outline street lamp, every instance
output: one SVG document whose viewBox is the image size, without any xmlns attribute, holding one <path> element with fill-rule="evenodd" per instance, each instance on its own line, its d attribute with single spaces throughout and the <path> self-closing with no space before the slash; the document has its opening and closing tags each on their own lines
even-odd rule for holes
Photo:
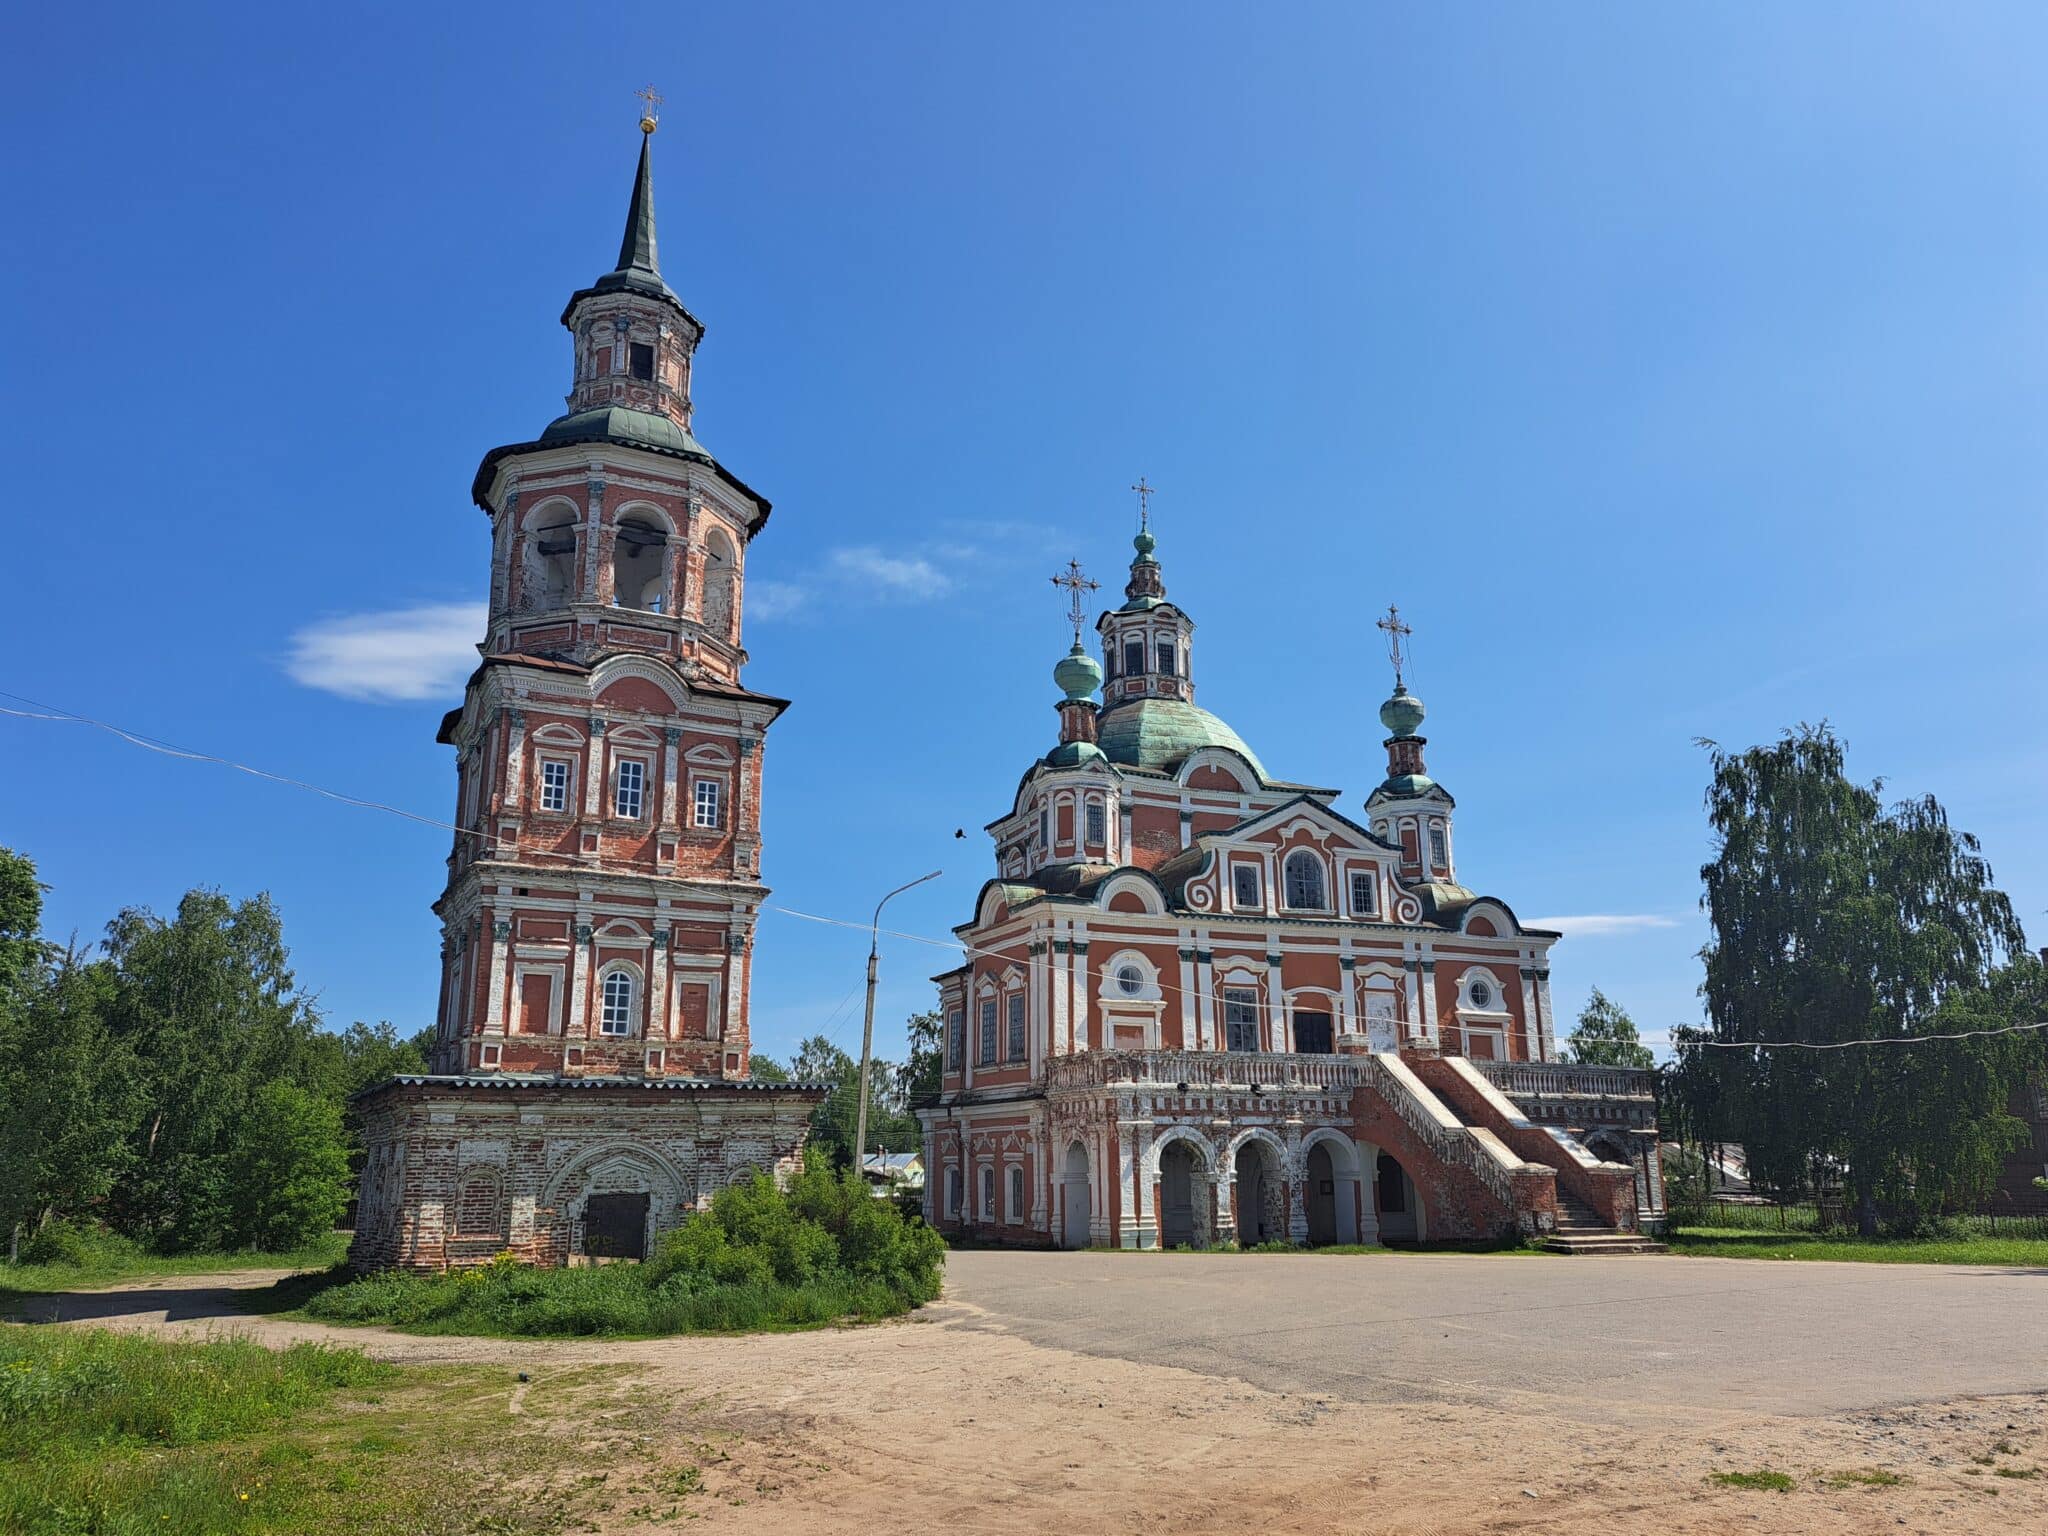
<svg viewBox="0 0 2048 1536">
<path fill-rule="evenodd" d="M 871 1067 L 872 1035 L 878 961 L 879 920 L 884 906 L 895 896 L 941 876 L 942 871 L 936 870 L 889 892 L 877 903 L 871 924 L 871 946 L 867 964 L 865 1015 L 859 1077 L 859 1099 L 855 1153 L 855 1172 L 865 1179 L 865 1134 L 867 1124 Z"/>
</svg>

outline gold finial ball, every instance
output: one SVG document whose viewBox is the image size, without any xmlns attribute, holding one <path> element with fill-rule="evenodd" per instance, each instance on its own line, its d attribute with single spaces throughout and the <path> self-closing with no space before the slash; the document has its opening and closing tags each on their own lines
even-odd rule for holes
<svg viewBox="0 0 2048 1536">
<path fill-rule="evenodd" d="M 656 129 L 659 121 L 652 115 L 645 115 L 640 120 L 639 126 L 643 134 L 651 135 Z"/>
</svg>

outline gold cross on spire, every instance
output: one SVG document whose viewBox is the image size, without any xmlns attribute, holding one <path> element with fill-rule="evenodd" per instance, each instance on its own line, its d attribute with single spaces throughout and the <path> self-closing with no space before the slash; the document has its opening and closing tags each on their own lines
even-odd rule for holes
<svg viewBox="0 0 2048 1536">
<path fill-rule="evenodd" d="M 640 121 L 640 127 L 644 134 L 651 134 L 659 123 L 658 109 L 665 98 L 649 83 L 633 94 L 644 102 L 644 106 Z"/>
<path fill-rule="evenodd" d="M 1397 606 L 1390 605 L 1386 617 L 1376 621 L 1376 626 L 1388 635 L 1390 657 L 1394 667 L 1397 688 L 1403 686 L 1403 670 L 1406 658 L 1403 642 L 1405 638 L 1413 633 L 1412 627 L 1400 619 Z"/>
<path fill-rule="evenodd" d="M 1082 632 L 1085 621 L 1084 593 L 1099 590 L 1100 583 L 1086 577 L 1078 560 L 1070 560 L 1065 572 L 1051 576 L 1052 583 L 1068 593 L 1068 616 L 1073 629 L 1075 646 L 1082 644 Z"/>
<path fill-rule="evenodd" d="M 1156 489 L 1142 476 L 1130 489 L 1138 494 L 1140 502 L 1140 531 L 1149 531 L 1149 502 Z"/>
</svg>

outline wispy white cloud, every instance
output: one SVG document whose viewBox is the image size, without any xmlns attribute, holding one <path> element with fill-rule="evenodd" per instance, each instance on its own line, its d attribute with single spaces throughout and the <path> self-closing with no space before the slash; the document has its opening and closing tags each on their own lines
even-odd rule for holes
<svg viewBox="0 0 2048 1536">
<path fill-rule="evenodd" d="M 835 548 L 828 557 L 828 568 L 835 576 L 852 583 L 863 584 L 878 595 L 907 599 L 925 599 L 944 595 L 953 585 L 951 577 L 922 555 L 891 554 L 873 546 Z"/>
<path fill-rule="evenodd" d="M 771 621 L 786 618 L 805 609 L 810 603 L 813 595 L 810 589 L 800 583 L 768 580 L 749 582 L 745 596 L 745 617 L 751 621 Z"/>
<path fill-rule="evenodd" d="M 410 701 L 445 696 L 456 692 L 477 662 L 476 645 L 486 630 L 487 606 L 479 602 L 428 605 L 327 619 L 295 632 L 283 665 L 292 679 L 306 686 L 365 701 Z"/>
<path fill-rule="evenodd" d="M 1569 936 L 1599 937 L 1679 926 L 1676 918 L 1657 914 L 1585 914 L 1539 917 L 1526 920 L 1526 925 L 1533 928 L 1553 930 Z"/>
</svg>

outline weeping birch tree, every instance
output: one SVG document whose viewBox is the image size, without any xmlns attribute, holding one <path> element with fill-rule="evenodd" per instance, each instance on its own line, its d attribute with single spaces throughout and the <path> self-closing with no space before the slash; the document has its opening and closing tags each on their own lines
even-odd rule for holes
<svg viewBox="0 0 2048 1536">
<path fill-rule="evenodd" d="M 1881 1208 L 1907 1222 L 1982 1197 L 2023 1127 L 2006 1112 L 2011 1093 L 2042 1060 L 2039 1034 L 2016 1034 L 1918 1044 L 1861 1044 L 2028 1022 L 2042 1003 L 2041 965 L 2026 953 L 2022 929 L 1973 836 L 1956 831 L 1932 796 L 1885 806 L 1881 783 L 1857 784 L 1846 776 L 1843 746 L 1824 724 L 1790 731 L 1776 743 L 1731 754 L 1711 747 L 1713 774 L 1706 800 L 1716 856 L 1701 870 L 1713 938 L 1704 950 L 1707 1029 L 1679 1042 L 1670 1095 L 1695 1140 L 1742 1143 L 1754 1184 L 1787 1192 L 1840 1183 L 1854 1205 L 1860 1232 L 1874 1235 Z M 1783 1041 L 1827 1049 L 1761 1048 L 1754 1043 Z"/>
</svg>

